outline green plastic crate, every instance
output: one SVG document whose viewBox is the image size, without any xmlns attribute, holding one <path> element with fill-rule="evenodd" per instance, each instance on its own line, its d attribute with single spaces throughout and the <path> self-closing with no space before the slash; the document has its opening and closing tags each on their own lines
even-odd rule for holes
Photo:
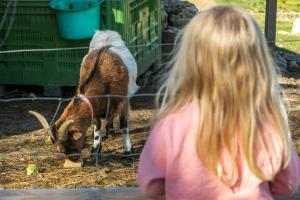
<svg viewBox="0 0 300 200">
<path fill-rule="evenodd" d="M 161 43 L 160 7 L 160 0 L 106 0 L 101 7 L 101 30 L 114 30 L 120 33 L 135 58 L 138 65 L 138 73 L 141 74 L 159 58 L 161 53 L 160 46 L 155 44 Z M 0 54 L 0 85 L 10 84 L 15 85 L 65 86 L 75 86 L 79 78 L 80 62 L 89 49 L 81 49 L 79 50 L 55 51 L 29 52 Z M 17 8 L 13 26 L 8 38 L 4 45 L 0 50 L 1 51 L 21 49 L 47 49 L 58 48 L 81 47 L 88 47 L 90 40 L 82 40 L 74 41 L 64 40 L 59 34 L 56 22 L 55 13 L 49 6 L 50 0 L 23 0 L 17 2 Z M 0 22 L 4 13 L 8 0 L 0 0 Z M 8 25 L 7 18 L 4 27 L 0 32 L 0 41 L 2 40 L 7 30 Z"/>
</svg>

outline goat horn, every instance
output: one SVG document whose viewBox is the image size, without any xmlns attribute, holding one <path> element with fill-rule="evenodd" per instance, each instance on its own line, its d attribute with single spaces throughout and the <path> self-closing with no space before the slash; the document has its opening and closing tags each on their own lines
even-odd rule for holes
<svg viewBox="0 0 300 200">
<path fill-rule="evenodd" d="M 64 122 L 63 122 L 58 130 L 58 139 L 60 142 L 64 142 L 67 141 L 68 137 L 66 130 L 67 130 L 68 126 L 72 124 L 73 122 L 74 124 L 74 120 L 68 120 Z"/>
<path fill-rule="evenodd" d="M 50 136 L 53 141 L 55 141 L 55 138 L 46 119 L 44 116 L 37 112 L 33 111 L 29 111 L 29 113 L 36 117 L 36 119 L 40 122 L 44 129 Z"/>
</svg>

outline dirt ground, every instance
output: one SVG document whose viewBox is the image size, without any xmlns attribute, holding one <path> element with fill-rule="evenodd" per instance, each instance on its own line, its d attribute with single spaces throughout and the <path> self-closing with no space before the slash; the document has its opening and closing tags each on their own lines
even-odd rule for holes
<svg viewBox="0 0 300 200">
<path fill-rule="evenodd" d="M 0 152 L 2 156 L 0 154 L 0 189 L 18 189 L 41 188 L 82 188 L 99 187 L 103 188 L 116 187 L 128 187 L 137 186 L 136 175 L 138 159 L 138 155 L 131 157 L 122 157 L 122 138 L 120 133 L 115 137 L 109 137 L 103 143 L 103 153 L 115 153 L 115 156 L 104 156 L 99 158 L 97 166 L 95 159 L 84 157 L 84 166 L 81 168 L 69 169 L 63 168 L 64 157 L 57 155 L 56 146 L 45 144 L 45 137 L 38 122 L 32 116 L 28 114 L 29 109 L 41 112 L 50 121 L 55 112 L 58 102 L 54 101 L 18 101 L 16 102 L 0 103 Z M 136 153 L 140 152 L 149 132 L 149 121 L 155 112 L 152 98 L 146 97 L 134 97 L 131 102 L 131 108 L 129 125 L 133 143 Z M 291 108 L 294 109 L 300 106 L 300 94 L 299 90 L 300 78 L 283 77 L 278 79 L 287 93 L 287 98 L 291 105 Z M 296 144 L 299 155 L 300 153 L 300 109 L 295 111 L 291 111 L 289 115 L 294 143 Z M 36 172 L 31 175 L 26 175 L 26 169 L 29 164 L 36 164 L 37 168 Z M 90 131 L 87 143 L 83 153 L 88 153 L 92 142 Z M 35 152 L 43 153 L 43 155 L 27 155 Z M 10 152 L 10 156 L 4 156 L 2 155 Z"/>
</svg>

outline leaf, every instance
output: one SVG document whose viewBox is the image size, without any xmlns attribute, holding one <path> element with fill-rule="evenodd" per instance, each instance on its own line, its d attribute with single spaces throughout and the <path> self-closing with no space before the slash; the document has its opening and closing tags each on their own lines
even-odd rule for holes
<svg viewBox="0 0 300 200">
<path fill-rule="evenodd" d="M 30 98 L 37 98 L 35 94 L 31 92 L 28 94 L 29 99 Z"/>
<path fill-rule="evenodd" d="M 49 135 L 45 141 L 45 144 L 49 145 L 53 144 L 53 143 L 50 136 Z"/>
<path fill-rule="evenodd" d="M 32 174 L 36 171 L 36 165 L 34 164 L 28 164 L 27 168 L 26 171 L 27 169 L 27 174 L 28 176 Z"/>
</svg>

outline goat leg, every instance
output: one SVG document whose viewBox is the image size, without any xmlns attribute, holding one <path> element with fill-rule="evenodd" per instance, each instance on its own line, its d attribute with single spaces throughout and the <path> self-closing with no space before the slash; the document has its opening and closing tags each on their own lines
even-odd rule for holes
<svg viewBox="0 0 300 200">
<path fill-rule="evenodd" d="M 113 139 L 116 136 L 115 133 L 113 125 L 115 109 L 112 107 L 111 107 L 108 114 L 106 121 L 106 135 L 108 138 L 110 134 Z"/>
<path fill-rule="evenodd" d="M 128 126 L 128 102 L 126 101 L 123 105 L 123 106 L 120 113 L 120 129 L 122 129 L 123 140 L 124 152 L 126 154 L 132 153 L 134 151 L 133 148 L 132 143 L 130 137 Z"/>
<path fill-rule="evenodd" d="M 122 128 L 123 136 L 123 140 L 124 152 L 125 154 L 129 154 L 133 152 L 134 152 L 134 151 L 130 137 L 129 133 L 129 129 L 127 128 Z"/>
<path fill-rule="evenodd" d="M 93 136 L 94 138 L 93 143 L 93 147 L 91 153 L 101 153 L 102 148 L 101 143 L 102 139 L 101 128 L 101 120 L 99 119 L 95 119 L 94 122 L 94 129 Z"/>
</svg>

